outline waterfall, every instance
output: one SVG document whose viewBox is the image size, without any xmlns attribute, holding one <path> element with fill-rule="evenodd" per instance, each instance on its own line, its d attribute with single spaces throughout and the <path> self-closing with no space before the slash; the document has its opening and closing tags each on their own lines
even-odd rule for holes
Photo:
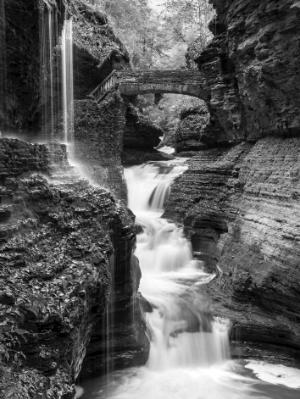
<svg viewBox="0 0 300 399">
<path fill-rule="evenodd" d="M 201 291 L 201 287 L 215 277 L 206 273 L 201 267 L 201 263 L 193 259 L 191 244 L 185 237 L 182 229 L 162 217 L 163 207 L 172 182 L 185 170 L 184 160 L 178 159 L 174 161 L 151 163 L 126 169 L 125 173 L 128 189 L 129 206 L 135 214 L 137 223 L 143 229 L 137 238 L 136 254 L 139 259 L 142 272 L 140 290 L 152 307 L 152 312 L 146 314 L 151 334 L 150 354 L 146 367 L 113 373 L 107 387 L 107 380 L 99 382 L 99 386 L 87 383 L 83 399 L 101 399 L 105 390 L 106 398 L 115 399 L 233 399 L 251 398 L 243 393 L 251 391 L 242 378 L 228 369 L 226 365 L 230 357 L 228 336 L 229 324 L 225 319 L 215 318 L 211 315 L 209 301 Z"/>
<path fill-rule="evenodd" d="M 114 261 L 112 261 L 110 270 L 111 276 L 111 289 L 110 293 L 106 307 L 105 314 L 105 319 L 104 324 L 106 341 L 105 348 L 105 371 L 106 387 L 108 387 L 111 381 L 111 376 L 114 369 L 114 358 L 113 354 L 114 348 L 114 339 L 115 317 L 115 268 Z"/>
<path fill-rule="evenodd" d="M 229 357 L 228 324 L 225 320 L 215 319 L 211 316 L 207 302 L 199 293 L 199 284 L 203 284 L 213 277 L 202 271 L 201 264 L 193 259 L 191 245 L 184 235 L 182 229 L 162 218 L 163 207 L 170 190 L 170 185 L 176 177 L 184 171 L 186 167 L 182 164 L 172 165 L 171 161 L 165 165 L 156 166 L 152 164 L 134 167 L 126 170 L 126 176 L 128 187 L 129 206 L 137 216 L 137 223 L 143 227 L 143 233 L 138 236 L 136 254 L 140 261 L 143 276 L 141 284 L 141 291 L 154 308 L 147 316 L 151 331 L 152 338 L 148 368 L 154 370 L 166 370 L 178 367 L 184 367 L 208 365 L 220 362 Z"/>
<path fill-rule="evenodd" d="M 151 163 L 140 166 L 135 166 L 126 170 L 126 179 L 128 187 L 128 194 L 129 208 L 136 212 L 154 210 L 160 211 L 162 214 L 165 201 L 168 197 L 170 187 L 175 178 L 185 170 L 186 170 L 186 166 L 184 166 L 184 159 L 177 165 L 170 166 L 173 164 L 171 163 L 151 164 Z"/>
<path fill-rule="evenodd" d="M 149 206 L 154 209 L 162 209 L 169 195 L 170 191 L 170 186 L 167 182 L 163 182 L 157 185 L 157 186 L 152 193 L 149 199 Z"/>
<path fill-rule="evenodd" d="M 66 19 L 63 26 L 61 43 L 62 49 L 62 68 L 63 90 L 63 116 L 64 138 L 64 142 L 72 146 L 74 139 L 74 96 L 73 73 L 73 23 L 72 19 Z"/>
<path fill-rule="evenodd" d="M 1 48 L 0 55 L 0 120 L 2 120 L 5 126 L 6 114 L 6 80 L 7 76 L 6 63 L 6 22 L 5 7 L 4 0 L 0 0 L 0 50 Z M 1 136 L 1 128 L 4 126 L 0 126 L 0 138 Z"/>
<path fill-rule="evenodd" d="M 72 145 L 74 133 L 74 109 L 73 66 L 73 24 L 72 19 L 65 19 L 62 30 L 60 39 L 61 49 L 61 66 L 59 66 L 57 49 L 59 42 L 58 21 L 57 8 L 46 1 L 44 6 L 40 8 L 40 66 L 41 95 L 42 111 L 42 127 L 44 140 L 48 142 L 59 139 L 58 130 L 61 111 L 63 118 L 63 141 L 67 144 Z M 60 93 L 62 93 L 62 97 L 60 101 Z"/>
<path fill-rule="evenodd" d="M 176 159 L 168 162 L 155 162 L 126 169 L 125 173 L 128 189 L 129 206 L 136 216 L 136 221 L 142 231 L 137 238 L 136 254 L 139 260 L 142 271 L 140 290 L 152 309 L 146 316 L 151 336 L 150 352 L 148 362 L 144 367 L 112 372 L 110 376 L 90 382 L 84 385 L 83 399 L 238 399 L 260 399 L 286 397 L 284 391 L 277 396 L 269 396 L 266 386 L 259 383 L 240 362 L 230 359 L 229 341 L 228 334 L 230 325 L 228 319 L 212 316 L 210 302 L 203 288 L 216 276 L 205 273 L 200 262 L 193 258 L 191 245 L 184 235 L 182 228 L 163 218 L 164 204 L 172 183 L 185 169 L 184 160 Z M 248 367 L 266 379 L 274 380 L 274 376 L 267 372 L 266 366 L 252 362 Z"/>
<path fill-rule="evenodd" d="M 42 112 L 42 131 L 43 139 L 48 142 L 57 139 L 58 118 L 59 112 L 59 104 L 56 97 L 59 83 L 59 69 L 57 63 L 57 58 L 55 53 L 55 49 L 58 43 L 58 22 L 57 9 L 47 2 L 45 2 L 44 6 L 40 8 L 40 74 L 40 80 Z"/>
</svg>

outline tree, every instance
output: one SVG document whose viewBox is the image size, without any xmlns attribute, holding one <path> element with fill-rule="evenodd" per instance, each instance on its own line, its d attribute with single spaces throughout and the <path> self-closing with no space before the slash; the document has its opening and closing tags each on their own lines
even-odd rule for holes
<svg viewBox="0 0 300 399">
<path fill-rule="evenodd" d="M 149 68 L 153 66 L 155 57 L 159 55 L 162 50 L 162 46 L 157 39 L 157 25 L 153 15 L 152 10 L 148 5 L 148 0 L 97 0 L 97 4 L 109 17 L 115 31 L 127 48 L 131 56 L 133 66 L 141 68 Z"/>
<path fill-rule="evenodd" d="M 213 8 L 208 0 L 165 0 L 163 4 L 163 17 L 165 20 L 167 25 L 172 29 L 174 36 L 174 40 L 180 41 L 189 44 L 197 38 L 200 38 L 203 43 L 203 47 L 206 46 L 212 35 L 211 34 L 208 29 L 208 24 L 214 14 Z"/>
<path fill-rule="evenodd" d="M 212 9 L 207 0 L 163 0 L 160 14 L 148 6 L 148 0 L 93 0 L 98 7 L 107 14 L 115 31 L 127 48 L 130 54 L 133 66 L 142 69 L 157 67 L 162 68 L 180 68 L 185 67 L 185 54 L 189 44 L 199 37 L 201 41 L 201 46 L 205 46 L 211 36 L 207 26 L 212 14 Z"/>
</svg>

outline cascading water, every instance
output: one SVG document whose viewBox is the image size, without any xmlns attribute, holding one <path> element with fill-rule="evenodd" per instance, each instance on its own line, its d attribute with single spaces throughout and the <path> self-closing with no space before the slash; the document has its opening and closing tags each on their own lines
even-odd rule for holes
<svg viewBox="0 0 300 399">
<path fill-rule="evenodd" d="M 154 308 L 152 312 L 148 314 L 148 322 L 150 326 L 152 337 L 152 342 L 148 364 L 148 368 L 153 370 L 211 364 L 227 358 L 229 354 L 229 348 L 226 323 L 215 320 L 210 316 L 206 303 L 202 303 L 199 294 L 199 285 L 206 282 L 213 277 L 205 273 L 198 261 L 193 260 L 191 246 L 189 242 L 184 236 L 181 229 L 161 217 L 165 200 L 168 195 L 171 183 L 175 177 L 186 169 L 182 164 L 174 166 L 172 162 L 159 168 L 150 164 L 140 167 L 136 167 L 126 170 L 129 196 L 129 207 L 136 213 L 137 221 L 143 228 L 143 233 L 138 236 L 138 240 L 136 254 L 140 260 L 143 276 L 141 284 L 141 291 Z"/>
<path fill-rule="evenodd" d="M 61 44 L 62 52 L 62 68 L 63 90 L 63 114 L 64 136 L 64 142 L 72 147 L 74 139 L 74 94 L 73 71 L 73 22 L 71 18 L 65 20 L 62 32 Z"/>
<path fill-rule="evenodd" d="M 40 8 L 40 79 L 42 110 L 42 131 L 43 139 L 47 142 L 54 141 L 57 137 L 57 133 L 59 113 L 59 104 L 56 100 L 56 95 L 59 90 L 59 85 L 60 81 L 59 76 L 59 69 L 57 63 L 57 58 L 55 54 L 55 49 L 58 43 L 59 36 L 58 31 L 58 20 L 57 9 L 48 2 L 46 0 Z"/>
<path fill-rule="evenodd" d="M 7 77 L 6 60 L 6 22 L 5 7 L 4 0 L 0 0 L 0 49 L 1 47 L 0 56 L 0 119 L 4 121 L 5 126 L 6 114 L 6 81 Z M 0 138 L 1 136 L 1 130 L 0 132 Z"/>
<path fill-rule="evenodd" d="M 204 273 L 200 262 L 193 259 L 191 245 L 184 235 L 182 229 L 162 217 L 164 204 L 174 178 L 185 170 L 184 160 L 177 159 L 173 161 L 152 163 L 127 169 L 125 175 L 128 187 L 129 206 L 136 215 L 137 222 L 142 228 L 142 233 L 138 235 L 136 252 L 142 271 L 140 290 L 152 307 L 152 312 L 146 314 L 151 336 L 151 343 L 149 359 L 145 367 L 112 373 L 111 377 L 86 383 L 83 399 L 240 399 L 281 398 L 281 396 L 269 396 L 267 387 L 260 385 L 257 379 L 248 377 L 245 369 L 237 362 L 230 360 L 228 332 L 229 324 L 227 320 L 212 317 L 208 299 L 201 292 L 201 288 L 216 276 Z M 297 396 L 287 396 L 292 399 Z"/>
</svg>

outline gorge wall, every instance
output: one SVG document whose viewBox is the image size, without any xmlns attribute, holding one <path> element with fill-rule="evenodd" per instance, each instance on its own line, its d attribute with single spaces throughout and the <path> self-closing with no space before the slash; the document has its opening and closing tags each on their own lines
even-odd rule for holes
<svg viewBox="0 0 300 399">
<path fill-rule="evenodd" d="M 215 313 L 229 316 L 233 323 L 232 339 L 293 348 L 299 351 L 300 326 L 298 300 L 300 289 L 299 263 L 300 217 L 299 199 L 300 181 L 300 123 L 299 119 L 300 101 L 299 80 L 300 56 L 300 7 L 298 1 L 264 1 L 242 0 L 222 1 L 212 0 L 217 12 L 216 19 L 210 24 L 215 37 L 209 46 L 194 58 L 199 68 L 205 75 L 212 94 L 207 104 L 210 112 L 210 123 L 206 126 L 199 142 L 203 149 L 189 161 L 190 168 L 174 184 L 165 214 L 184 224 L 187 233 L 191 238 L 195 255 L 204 262 L 208 269 L 217 271 L 218 277 L 209 287 Z"/>
<path fill-rule="evenodd" d="M 79 177 L 68 164 L 65 147 L 58 144 L 34 145 L 17 140 L 0 137 L 0 291 L 0 398 L 74 398 L 74 381 L 105 372 L 107 367 L 108 350 L 102 342 L 108 343 L 111 362 L 118 368 L 144 364 L 148 356 L 149 344 L 138 292 L 140 273 L 138 261 L 133 254 L 136 233 L 133 216 L 116 198 L 126 197 L 122 176 L 121 157 L 123 134 L 120 130 L 126 123 L 126 104 L 113 92 L 107 102 L 99 106 L 86 96 L 114 68 L 128 68 L 129 62 L 126 50 L 109 26 L 106 17 L 92 8 L 84 1 L 43 1 L 5 0 L 0 3 L 1 22 L 0 29 L 1 50 L 0 59 L 0 129 L 5 134 L 13 131 L 20 138 L 44 141 L 43 132 L 49 133 L 50 122 L 48 113 L 51 89 L 56 109 L 55 139 L 60 141 L 62 136 L 61 75 L 60 36 L 65 18 L 73 18 L 75 137 L 78 159 L 84 163 L 92 180 L 112 191 L 90 185 Z M 43 47 L 49 40 L 49 32 L 41 30 L 48 24 L 49 10 L 47 5 L 51 4 L 53 27 L 57 34 L 52 47 Z M 50 84 L 49 73 L 50 58 L 54 69 L 53 88 Z M 107 319 L 113 332 L 108 334 Z M 47 52 L 49 59 L 43 58 Z"/>
<path fill-rule="evenodd" d="M 39 92 L 40 94 L 39 78 L 40 74 L 39 63 L 40 54 L 39 51 L 39 43 L 36 39 L 39 34 L 39 6 L 38 1 L 31 0 L 27 1 L 17 0 L 10 1 L 2 0 L 0 8 L 0 24 L 1 28 L 0 41 L 1 48 L 0 65 L 0 98 L 0 131 L 5 127 L 12 129 L 16 129 L 20 127 L 28 128 L 32 128 L 36 126 L 39 118 L 38 114 Z M 15 51 L 17 47 L 19 51 Z"/>
<path fill-rule="evenodd" d="M 126 199 L 126 188 L 123 176 L 123 169 L 121 161 L 121 156 L 123 149 L 123 135 L 126 123 L 126 104 L 116 91 L 110 95 L 98 105 L 95 101 L 89 99 L 76 101 L 75 106 L 75 156 L 77 161 L 81 162 L 81 167 L 93 182 L 108 188 L 115 194 L 117 198 Z"/>
<path fill-rule="evenodd" d="M 124 145 L 135 152 L 141 149 L 140 138 L 149 133 L 149 125 L 137 117 L 136 110 L 116 93 L 109 93 L 100 105 L 86 97 L 113 68 L 129 68 L 128 54 L 107 23 L 107 18 L 79 0 L 53 1 L 58 30 L 61 31 L 64 18 L 72 16 L 74 29 L 75 90 L 75 133 L 76 155 L 95 182 L 110 188 L 114 194 L 79 179 L 68 165 L 64 148 L 58 145 L 47 146 L 27 144 L 17 140 L 0 139 L 0 324 L 0 398 L 73 398 L 75 380 L 102 373 L 112 365 L 106 362 L 108 349 L 116 368 L 144 364 L 148 354 L 149 344 L 138 292 L 140 273 L 137 259 L 133 255 L 135 236 L 134 216 L 115 199 L 127 197 L 122 180 L 121 151 Z M 299 268 L 299 117 L 300 85 L 299 74 L 300 12 L 299 1 L 212 0 L 217 10 L 216 20 L 210 25 L 216 38 L 195 60 L 205 76 L 210 97 L 207 104 L 211 119 L 192 139 L 193 150 L 201 150 L 189 162 L 190 168 L 174 183 L 165 214 L 183 224 L 192 242 L 194 253 L 210 271 L 217 271 L 218 277 L 207 287 L 215 314 L 229 317 L 232 321 L 232 339 L 280 346 L 299 350 L 299 303 L 300 283 Z M 49 81 L 44 82 L 45 97 L 40 96 L 41 57 L 37 33 L 40 29 L 41 9 L 45 11 L 45 2 L 29 0 L 0 0 L 0 43 L 7 50 L 0 53 L 1 129 L 18 130 L 21 138 L 27 128 L 37 139 L 43 122 L 47 127 L 48 120 L 43 113 L 49 99 Z M 153 128 L 142 150 L 155 146 L 160 131 Z M 198 127 L 203 120 L 190 114 L 191 123 Z M 52 54 L 57 55 L 56 66 L 60 64 L 59 49 L 54 45 Z M 54 93 L 59 108 L 61 94 L 58 86 Z M 108 333 L 107 320 L 113 324 L 113 333 Z M 61 115 L 57 115 L 58 130 L 61 131 Z"/>
<path fill-rule="evenodd" d="M 0 11 L 1 26 L 0 43 L 2 49 L 0 60 L 0 81 L 1 99 L 0 128 L 12 130 L 26 130 L 35 131 L 37 136 L 40 132 L 42 123 L 47 124 L 49 115 L 44 115 L 52 92 L 57 113 L 57 129 L 61 128 L 62 94 L 61 89 L 62 74 L 61 67 L 61 36 L 64 20 L 72 17 L 73 23 L 73 40 L 74 62 L 76 66 L 74 70 L 74 91 L 75 99 L 85 98 L 113 69 L 126 68 L 129 64 L 129 56 L 121 41 L 117 38 L 108 23 L 107 17 L 90 6 L 88 2 L 77 0 L 53 0 L 49 1 L 39 0 L 2 0 Z M 52 67 L 53 81 L 50 80 L 50 69 Z"/>
<path fill-rule="evenodd" d="M 113 90 L 106 95 L 99 104 L 88 96 L 113 70 L 130 69 L 130 60 L 126 49 L 120 40 L 115 35 L 108 22 L 107 17 L 79 0 L 69 2 L 68 12 L 73 17 L 74 35 L 74 77 L 75 119 L 74 123 L 75 137 L 75 157 L 81 164 L 86 173 L 94 183 L 99 184 L 111 190 L 117 198 L 126 199 L 126 189 L 123 176 L 122 156 L 124 162 L 128 157 L 131 161 L 137 158 L 140 147 L 153 153 L 153 147 L 159 144 L 159 136 L 163 135 L 162 131 L 140 115 L 133 104 L 135 99 L 121 97 L 118 91 Z"/>
<path fill-rule="evenodd" d="M 208 127 L 207 144 L 213 145 L 217 143 L 235 143 L 245 139 L 254 140 L 269 135 L 295 135 L 299 128 L 299 61 L 299 26 L 300 12 L 299 3 L 295 0 L 275 1 L 268 0 L 264 2 L 245 0 L 222 1 L 212 0 L 217 14 L 209 26 L 215 37 L 202 53 L 195 54 L 196 50 L 193 48 L 194 60 L 206 78 L 211 94 L 208 104 L 211 115 L 211 122 Z"/>
<path fill-rule="evenodd" d="M 0 253 L 1 273 L 0 318 L 2 324 L 0 338 L 0 398 L 73 398 L 75 381 L 80 374 L 87 376 L 104 371 L 107 358 L 103 348 L 107 327 L 106 322 L 110 309 L 120 313 L 114 324 L 113 342 L 120 342 L 122 337 L 127 336 L 126 344 L 121 349 L 110 344 L 110 355 L 119 367 L 145 363 L 149 347 L 137 292 L 140 276 L 138 261 L 133 255 L 135 240 L 134 216 L 117 204 L 109 192 L 101 188 L 92 187 L 85 181 L 79 180 L 67 164 L 64 148 L 58 145 L 47 148 L 41 145 L 31 145 L 17 140 L 0 139 Z M 109 297 L 114 298 L 114 306 L 110 308 Z M 55 169 L 51 160 L 55 159 Z"/>
</svg>

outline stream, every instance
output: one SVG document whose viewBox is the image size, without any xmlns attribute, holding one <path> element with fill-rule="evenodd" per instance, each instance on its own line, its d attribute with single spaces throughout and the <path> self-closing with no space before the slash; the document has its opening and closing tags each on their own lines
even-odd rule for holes
<svg viewBox="0 0 300 399">
<path fill-rule="evenodd" d="M 152 312 L 146 314 L 151 337 L 150 355 L 147 364 L 143 367 L 114 372 L 107 378 L 100 378 L 86 382 L 82 399 L 241 399 L 252 398 L 295 399 L 300 397 L 300 371 L 292 368 L 255 361 L 243 362 L 231 359 L 229 337 L 230 321 L 225 319 L 211 317 L 209 300 L 201 293 L 201 286 L 207 283 L 216 276 L 205 273 L 200 262 L 193 259 L 191 245 L 184 235 L 182 228 L 163 218 L 164 204 L 174 179 L 186 170 L 185 159 L 176 159 L 171 161 L 153 162 L 125 169 L 125 175 L 128 188 L 128 206 L 136 214 L 136 223 L 143 228 L 137 239 L 136 255 L 139 259 L 142 272 L 140 291 L 152 306 Z"/>
</svg>

